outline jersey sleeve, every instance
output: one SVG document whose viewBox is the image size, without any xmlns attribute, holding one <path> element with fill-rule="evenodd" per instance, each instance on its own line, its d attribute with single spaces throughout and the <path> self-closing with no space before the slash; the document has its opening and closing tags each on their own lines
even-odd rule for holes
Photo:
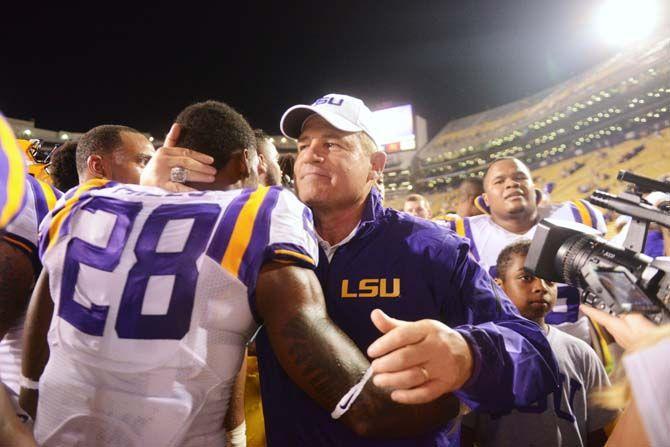
<svg viewBox="0 0 670 447">
<path fill-rule="evenodd" d="M 287 190 L 282 190 L 278 198 L 277 204 L 272 215 L 269 242 L 262 261 L 266 262 L 271 260 L 277 262 L 293 264 L 312 269 L 316 267 L 318 260 L 318 245 L 314 228 L 312 211 L 300 202 L 294 194 Z"/>
<path fill-rule="evenodd" d="M 574 221 L 592 227 L 605 235 L 607 231 L 606 223 L 603 214 L 586 200 L 578 199 L 570 202 L 566 202 L 567 206 L 570 208 Z"/>
<path fill-rule="evenodd" d="M 215 232 L 208 250 L 208 255 L 221 265 L 223 269 L 236 278 L 246 286 L 251 308 L 257 320 L 259 319 L 255 310 L 255 290 L 258 274 L 265 263 L 273 261 L 315 269 L 318 258 L 318 249 L 314 232 L 311 211 L 289 191 L 276 186 L 244 191 L 229 203 Z"/>
<path fill-rule="evenodd" d="M 26 195 L 26 203 L 20 212 L 12 222 L 7 226 L 3 239 L 7 242 L 15 246 L 25 252 L 31 259 L 34 265 L 39 266 L 38 249 L 37 251 L 39 226 L 42 221 L 56 205 L 57 200 L 63 195 L 56 188 L 31 176 L 27 176 L 25 181 Z"/>
<path fill-rule="evenodd" d="M 58 195 L 58 199 L 53 206 L 40 221 L 38 235 L 38 247 L 40 260 L 42 259 L 48 249 L 56 244 L 59 238 L 67 232 L 69 227 L 69 219 L 75 209 L 83 203 L 90 197 L 90 192 L 94 190 L 116 185 L 116 183 L 105 179 L 93 179 L 69 190 L 67 193 Z"/>
<path fill-rule="evenodd" d="M 538 325 L 521 317 L 513 304 L 485 270 L 470 256 L 468 242 L 461 239 L 457 244 L 446 242 L 433 263 L 433 276 L 439 279 L 439 295 L 444 297 L 447 314 L 460 315 L 462 324 L 454 328 L 467 340 L 473 355 L 473 374 L 466 384 L 455 394 L 470 408 L 489 413 L 507 412 L 515 407 L 529 405 L 556 389 L 558 385 L 558 367 L 548 342 Z"/>
<path fill-rule="evenodd" d="M 24 204 L 26 189 L 25 179 L 26 177 L 26 168 L 23 156 L 12 131 L 9 125 L 2 115 L 0 115 L 0 230 L 6 226 L 21 210 Z"/>
</svg>

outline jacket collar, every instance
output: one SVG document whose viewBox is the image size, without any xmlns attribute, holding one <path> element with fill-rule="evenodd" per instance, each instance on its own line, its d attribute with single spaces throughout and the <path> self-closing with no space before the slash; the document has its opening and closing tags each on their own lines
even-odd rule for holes
<svg viewBox="0 0 670 447">
<path fill-rule="evenodd" d="M 373 186 L 366 200 L 358 232 L 356 237 L 363 237 L 375 228 L 379 219 L 383 216 L 384 212 L 381 195 L 375 186 Z"/>
</svg>

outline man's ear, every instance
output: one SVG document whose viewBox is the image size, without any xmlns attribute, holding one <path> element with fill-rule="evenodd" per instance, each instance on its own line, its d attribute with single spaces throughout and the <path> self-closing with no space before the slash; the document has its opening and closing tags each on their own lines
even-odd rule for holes
<svg viewBox="0 0 670 447">
<path fill-rule="evenodd" d="M 106 178 L 107 174 L 105 170 L 103 159 L 100 155 L 94 154 L 88 157 L 86 162 L 89 175 L 95 178 Z"/>
<path fill-rule="evenodd" d="M 246 148 L 240 153 L 239 160 L 239 168 L 240 176 L 243 180 L 251 175 L 251 155 L 249 150 Z"/>
<path fill-rule="evenodd" d="M 258 173 L 259 175 L 263 175 L 267 173 L 267 164 L 265 158 L 266 157 L 262 154 L 258 153 L 259 162 L 258 169 Z"/>
<path fill-rule="evenodd" d="M 224 177 L 226 178 L 226 182 L 231 185 L 244 180 L 250 176 L 250 165 L 246 148 L 245 150 L 232 153 L 228 161 L 220 170 L 224 172 Z"/>
<path fill-rule="evenodd" d="M 371 169 L 367 180 L 372 180 L 376 182 L 381 176 L 386 162 L 387 157 L 385 152 L 381 151 L 377 151 L 370 155 Z"/>
<path fill-rule="evenodd" d="M 495 279 L 494 277 L 494 281 L 498 286 L 503 287 L 503 282 L 500 278 L 496 277 Z"/>
<path fill-rule="evenodd" d="M 482 193 L 481 196 L 483 200 L 487 207 L 490 207 L 490 202 L 489 204 L 488 198 L 486 193 Z"/>
</svg>

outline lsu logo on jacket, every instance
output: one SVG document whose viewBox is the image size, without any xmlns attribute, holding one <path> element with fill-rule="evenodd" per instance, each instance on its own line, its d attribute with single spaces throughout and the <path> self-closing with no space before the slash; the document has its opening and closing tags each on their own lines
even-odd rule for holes
<svg viewBox="0 0 670 447">
<path fill-rule="evenodd" d="M 396 298 L 400 296 L 400 278 L 390 278 L 392 279 L 383 278 L 379 279 L 373 278 L 361 279 L 357 284 L 354 282 L 352 283 L 347 279 L 342 280 L 341 287 L 341 298 Z"/>
</svg>

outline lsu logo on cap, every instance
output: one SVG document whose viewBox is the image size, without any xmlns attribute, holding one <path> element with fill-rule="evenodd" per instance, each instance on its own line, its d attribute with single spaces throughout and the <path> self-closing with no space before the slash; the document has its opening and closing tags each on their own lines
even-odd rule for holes
<svg viewBox="0 0 670 447">
<path fill-rule="evenodd" d="M 330 96 L 325 96 L 316 100 L 311 106 L 315 106 L 323 104 L 328 104 L 336 106 L 340 106 L 344 103 L 344 98 L 340 98 L 338 99 L 334 97 Z"/>
<path fill-rule="evenodd" d="M 350 286 L 349 280 L 347 279 L 342 280 L 341 287 L 341 298 L 396 298 L 400 296 L 400 278 L 392 278 L 390 281 L 385 278 L 378 279 L 370 278 L 368 279 L 362 279 L 358 282 L 357 287 L 354 285 Z M 389 291 L 389 286 L 391 287 Z"/>
</svg>

